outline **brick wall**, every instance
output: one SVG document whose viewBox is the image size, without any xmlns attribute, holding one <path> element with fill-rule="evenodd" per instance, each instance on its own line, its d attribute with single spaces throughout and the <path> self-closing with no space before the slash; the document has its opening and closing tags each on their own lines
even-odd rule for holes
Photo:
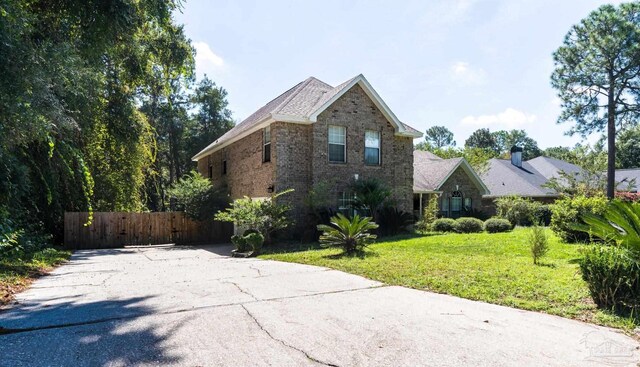
<svg viewBox="0 0 640 367">
<path fill-rule="evenodd" d="M 453 173 L 445 182 L 440 189 L 443 193 L 440 197 L 451 197 L 452 192 L 456 190 L 456 184 L 458 189 L 462 194 L 464 198 L 471 197 L 472 201 L 472 209 L 483 211 L 482 197 L 480 191 L 467 174 L 462 167 L 458 167 Z"/>
<path fill-rule="evenodd" d="M 365 93 L 360 86 L 356 85 L 318 116 L 317 122 L 312 125 L 313 155 L 311 164 L 312 176 L 311 180 L 312 184 L 322 181 L 335 182 L 333 193 L 337 200 L 338 192 L 345 191 L 357 173 L 360 179 L 375 177 L 391 188 L 396 205 L 401 210 L 412 212 L 413 162 L 413 139 L 406 137 L 398 137 L 394 135 L 395 130 Z M 328 125 L 346 126 L 346 163 L 329 163 L 328 158 Z M 364 164 L 364 135 L 366 129 L 381 131 L 381 164 L 377 166 L 369 166 Z"/>
<path fill-rule="evenodd" d="M 227 187 L 231 199 L 236 199 L 244 196 L 255 197 L 266 197 L 271 195 L 268 191 L 268 187 L 275 184 L 275 165 L 277 153 L 272 148 L 271 157 L 271 162 L 262 163 L 263 145 L 263 134 L 260 130 L 224 148 L 213 153 L 198 161 L 198 170 L 204 177 L 208 177 L 208 166 L 212 167 L 213 176 L 212 181 L 214 187 Z M 223 175 L 223 158 L 226 153 L 227 160 L 227 173 Z M 273 148 L 275 140 L 272 133 L 272 146 Z"/>
</svg>

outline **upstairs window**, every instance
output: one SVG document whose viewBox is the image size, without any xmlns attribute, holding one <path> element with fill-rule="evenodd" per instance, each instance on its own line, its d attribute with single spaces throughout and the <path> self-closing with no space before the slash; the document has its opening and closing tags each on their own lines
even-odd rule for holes
<svg viewBox="0 0 640 367">
<path fill-rule="evenodd" d="M 227 152 L 226 149 L 223 153 L 222 170 L 222 175 L 226 175 L 227 173 Z"/>
<path fill-rule="evenodd" d="M 339 126 L 331 126 L 331 124 L 328 128 L 328 152 L 329 162 L 343 163 L 346 162 L 346 128 Z"/>
<path fill-rule="evenodd" d="M 366 130 L 365 133 L 365 164 L 370 165 L 380 165 L 380 131 Z"/>
<path fill-rule="evenodd" d="M 267 127 L 263 129 L 263 162 L 270 162 L 271 160 L 271 139 L 270 126 Z"/>
</svg>

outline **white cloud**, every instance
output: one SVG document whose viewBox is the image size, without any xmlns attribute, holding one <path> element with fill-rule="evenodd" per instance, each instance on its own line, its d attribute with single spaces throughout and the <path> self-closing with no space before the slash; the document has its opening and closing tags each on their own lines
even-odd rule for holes
<svg viewBox="0 0 640 367">
<path fill-rule="evenodd" d="M 450 67 L 451 78 L 455 81 L 467 85 L 478 85 L 483 84 L 486 80 L 486 72 L 481 68 L 474 67 L 466 62 L 458 61 Z"/>
<path fill-rule="evenodd" d="M 535 115 L 526 113 L 512 108 L 508 108 L 501 112 L 493 115 L 467 116 L 460 121 L 464 125 L 468 125 L 480 127 L 497 127 L 511 129 L 515 129 L 534 122 L 537 119 Z"/>
<path fill-rule="evenodd" d="M 199 74 L 207 74 L 212 75 L 224 68 L 225 64 L 223 59 L 212 51 L 208 44 L 204 42 L 194 42 L 193 45 L 196 50 L 195 62 L 196 64 L 196 69 Z"/>
</svg>

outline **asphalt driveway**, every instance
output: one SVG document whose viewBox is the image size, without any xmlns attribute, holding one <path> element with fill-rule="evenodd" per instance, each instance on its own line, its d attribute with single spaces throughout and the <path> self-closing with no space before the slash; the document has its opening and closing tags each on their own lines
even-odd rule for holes
<svg viewBox="0 0 640 367">
<path fill-rule="evenodd" d="M 614 330 L 552 316 L 399 287 L 389 286 L 357 276 L 324 268 L 255 259 L 227 258 L 228 247 L 156 247 L 75 252 L 69 263 L 37 281 L 29 290 L 19 295 L 16 304 L 0 313 L 0 366 L 94 366 L 98 365 L 275 366 L 325 365 L 332 366 L 514 366 L 636 366 L 640 359 L 639 343 Z"/>
</svg>

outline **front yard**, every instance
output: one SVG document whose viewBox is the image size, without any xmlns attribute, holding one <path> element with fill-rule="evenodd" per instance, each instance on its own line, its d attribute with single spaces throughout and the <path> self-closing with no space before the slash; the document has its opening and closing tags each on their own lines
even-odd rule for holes
<svg viewBox="0 0 640 367">
<path fill-rule="evenodd" d="M 547 313 L 627 330 L 632 330 L 640 325 L 640 320 L 616 315 L 597 309 L 591 300 L 588 289 L 580 274 L 576 260 L 579 256 L 580 246 L 562 243 L 549 229 L 550 250 L 540 265 L 534 265 L 525 241 L 527 229 L 517 229 L 509 233 L 493 234 L 436 234 L 428 236 L 407 236 L 381 240 L 370 246 L 363 257 L 340 256 L 341 249 L 319 249 L 317 244 L 302 246 L 295 251 L 272 249 L 270 254 L 264 254 L 261 258 L 323 266 L 359 275 L 393 285 L 397 285 L 443 293 L 470 299 Z"/>
</svg>

